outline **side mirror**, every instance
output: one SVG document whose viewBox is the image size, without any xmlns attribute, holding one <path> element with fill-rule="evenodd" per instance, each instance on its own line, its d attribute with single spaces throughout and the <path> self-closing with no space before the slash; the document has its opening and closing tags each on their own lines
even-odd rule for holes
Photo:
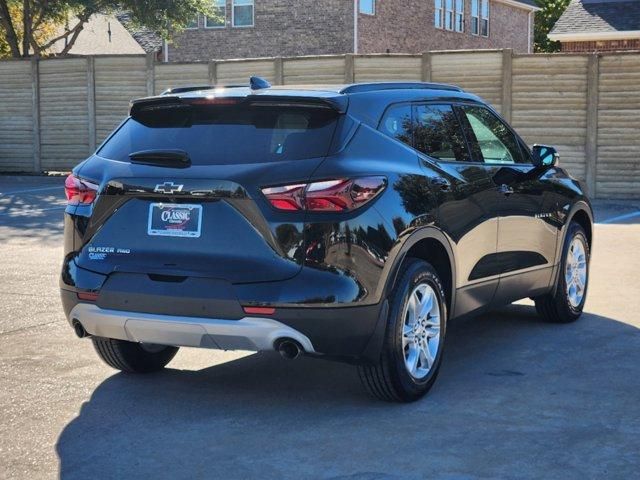
<svg viewBox="0 0 640 480">
<path fill-rule="evenodd" d="M 552 167 L 557 165 L 559 159 L 559 155 L 557 151 L 554 147 L 542 145 L 534 145 L 532 149 L 533 162 L 535 167 Z"/>
</svg>

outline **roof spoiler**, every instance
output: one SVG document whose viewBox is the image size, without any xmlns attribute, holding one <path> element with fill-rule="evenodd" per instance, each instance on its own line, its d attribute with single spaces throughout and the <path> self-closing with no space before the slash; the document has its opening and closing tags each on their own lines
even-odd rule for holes
<svg viewBox="0 0 640 480">
<path fill-rule="evenodd" d="M 139 119 L 142 115 L 161 110 L 171 109 L 184 111 L 194 105 L 228 105 L 232 104 L 259 105 L 300 106 L 332 109 L 339 113 L 345 113 L 348 105 L 348 100 L 347 96 L 325 97 L 314 97 L 266 94 L 262 93 L 236 97 L 228 96 L 210 98 L 200 97 L 181 97 L 177 95 L 165 95 L 143 98 L 131 101 L 130 105 L 129 114 L 133 119 Z"/>
</svg>

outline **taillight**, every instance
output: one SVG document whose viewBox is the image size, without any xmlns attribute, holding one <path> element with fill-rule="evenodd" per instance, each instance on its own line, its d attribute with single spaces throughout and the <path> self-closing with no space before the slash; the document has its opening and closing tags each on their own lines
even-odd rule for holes
<svg viewBox="0 0 640 480">
<path fill-rule="evenodd" d="M 65 193 L 69 205 L 89 205 L 95 200 L 98 189 L 98 185 L 83 180 L 73 175 L 69 175 L 65 181 Z"/>
<path fill-rule="evenodd" d="M 262 191 L 273 207 L 279 210 L 292 211 L 305 210 L 315 212 L 333 212 L 350 211 L 360 207 L 374 198 L 382 192 L 386 186 L 386 178 L 381 176 L 373 176 L 354 179 L 340 179 L 320 181 L 307 184 L 297 184 L 263 188 Z"/>
</svg>

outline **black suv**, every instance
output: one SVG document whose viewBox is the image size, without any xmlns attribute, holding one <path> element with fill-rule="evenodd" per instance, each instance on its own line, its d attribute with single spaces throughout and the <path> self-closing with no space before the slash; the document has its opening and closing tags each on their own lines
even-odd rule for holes
<svg viewBox="0 0 640 480">
<path fill-rule="evenodd" d="M 66 180 L 65 255 L 61 278 L 62 300 L 67 317 L 79 337 L 90 336 L 100 357 L 111 366 L 127 372 L 149 372 L 163 368 L 182 346 L 232 350 L 276 350 L 289 359 L 302 354 L 355 363 L 370 393 L 387 400 L 412 401 L 424 395 L 434 382 L 441 363 L 448 321 L 531 296 L 540 315 L 551 322 L 571 322 L 580 316 L 586 297 L 592 229 L 592 211 L 581 184 L 559 167 L 554 148 L 536 145 L 532 149 L 480 98 L 449 85 L 426 83 L 379 83 L 324 87 L 273 87 L 255 76 L 247 87 L 186 87 L 132 102 L 129 116 L 90 158 L 78 165 Z"/>
</svg>

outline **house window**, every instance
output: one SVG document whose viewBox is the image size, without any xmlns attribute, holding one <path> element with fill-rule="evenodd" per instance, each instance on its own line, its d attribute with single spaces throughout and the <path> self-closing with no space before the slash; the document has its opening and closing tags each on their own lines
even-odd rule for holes
<svg viewBox="0 0 640 480">
<path fill-rule="evenodd" d="M 474 35 L 479 35 L 479 0 L 472 0 L 471 5 L 471 33 Z"/>
<path fill-rule="evenodd" d="M 472 24 L 471 23 L 472 34 L 488 37 L 489 33 L 489 0 L 472 0 L 471 18 Z"/>
<path fill-rule="evenodd" d="M 434 23 L 436 28 L 443 28 L 443 1 L 445 0 L 435 0 L 435 10 Z"/>
<path fill-rule="evenodd" d="M 190 22 L 186 25 L 185 29 L 198 29 L 199 25 L 199 17 L 197 14 L 193 19 L 189 21 Z"/>
<path fill-rule="evenodd" d="M 481 0 L 481 8 L 480 35 L 487 37 L 489 36 L 489 0 Z"/>
<path fill-rule="evenodd" d="M 360 13 L 371 15 L 375 15 L 375 0 L 360 0 Z"/>
<path fill-rule="evenodd" d="M 455 0 L 455 31 L 460 32 L 464 32 L 464 0 Z"/>
<path fill-rule="evenodd" d="M 213 7 L 214 11 L 217 15 L 213 18 L 205 17 L 205 28 L 220 28 L 225 27 L 226 23 L 226 0 L 213 0 Z"/>
<path fill-rule="evenodd" d="M 446 7 L 445 16 L 445 29 L 449 30 L 453 30 L 453 22 L 454 18 L 453 1 L 455 0 L 445 0 L 445 9 Z"/>
<path fill-rule="evenodd" d="M 254 0 L 233 0 L 232 21 L 234 27 L 250 27 L 254 26 Z"/>
</svg>

